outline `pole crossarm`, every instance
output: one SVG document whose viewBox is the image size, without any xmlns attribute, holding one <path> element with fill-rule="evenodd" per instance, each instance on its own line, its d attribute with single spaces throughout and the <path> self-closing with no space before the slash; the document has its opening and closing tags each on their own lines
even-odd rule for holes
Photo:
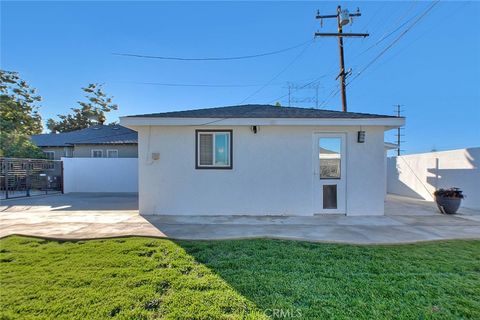
<svg viewBox="0 0 480 320">
<path fill-rule="evenodd" d="M 333 18 L 337 18 L 338 16 L 338 14 L 332 15 L 318 15 L 317 13 L 316 18 L 316 19 L 320 19 Z M 361 16 L 361 13 L 358 12 L 358 13 L 349 14 L 350 17 L 356 17 Z"/>
<path fill-rule="evenodd" d="M 317 32 L 316 31 L 315 36 L 323 36 L 340 37 L 367 37 L 370 35 L 367 33 L 323 33 Z"/>
<path fill-rule="evenodd" d="M 316 19 L 333 18 L 337 18 L 338 15 L 336 14 L 334 15 L 318 15 L 317 14 Z"/>
</svg>

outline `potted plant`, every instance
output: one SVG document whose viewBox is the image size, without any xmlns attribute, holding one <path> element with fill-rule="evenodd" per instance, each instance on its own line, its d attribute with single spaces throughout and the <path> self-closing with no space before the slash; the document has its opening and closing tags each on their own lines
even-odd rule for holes
<svg viewBox="0 0 480 320">
<path fill-rule="evenodd" d="M 448 189 L 439 189 L 434 192 L 435 200 L 438 207 L 441 213 L 448 214 L 455 214 L 460 207 L 461 201 L 464 197 L 462 191 L 458 188 L 450 188 Z"/>
</svg>

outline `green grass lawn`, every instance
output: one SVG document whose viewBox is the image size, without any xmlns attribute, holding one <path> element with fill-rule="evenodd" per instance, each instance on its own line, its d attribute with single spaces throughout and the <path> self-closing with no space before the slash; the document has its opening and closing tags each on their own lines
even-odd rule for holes
<svg viewBox="0 0 480 320">
<path fill-rule="evenodd" d="M 145 238 L 125 238 L 121 239 L 61 242 L 22 237 L 8 237 L 0 241 L 0 295 L 1 319 L 57 318 L 62 319 L 263 319 L 271 318 L 324 319 L 379 319 L 386 318 L 409 319 L 480 319 L 480 241 L 452 241 L 396 246 L 360 246 L 269 240 L 207 241 L 174 241 Z"/>
</svg>

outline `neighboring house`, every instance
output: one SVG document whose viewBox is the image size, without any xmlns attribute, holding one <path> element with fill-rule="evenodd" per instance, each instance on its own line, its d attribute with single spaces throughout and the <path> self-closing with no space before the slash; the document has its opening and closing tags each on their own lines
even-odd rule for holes
<svg viewBox="0 0 480 320">
<path fill-rule="evenodd" d="M 121 117 L 121 124 L 137 131 L 139 135 L 139 203 L 141 214 L 208 215 L 305 215 L 321 214 L 380 215 L 384 214 L 385 180 L 385 164 L 384 131 L 404 125 L 404 118 L 382 115 L 263 105 L 244 105 L 237 106 Z"/>
<path fill-rule="evenodd" d="M 59 160 L 63 157 L 88 158 L 88 157 L 105 158 L 138 158 L 137 137 L 137 132 L 120 125 L 96 125 L 88 128 L 70 132 L 32 135 L 31 140 L 44 151 L 48 159 Z"/>
</svg>

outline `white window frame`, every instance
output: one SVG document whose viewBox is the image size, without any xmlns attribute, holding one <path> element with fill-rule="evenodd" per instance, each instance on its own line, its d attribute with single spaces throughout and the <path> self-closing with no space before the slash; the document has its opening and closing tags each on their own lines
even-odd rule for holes
<svg viewBox="0 0 480 320">
<path fill-rule="evenodd" d="M 70 153 L 70 147 L 64 147 L 63 151 L 64 155 L 64 157 L 73 157 L 73 148 Z"/>
<path fill-rule="evenodd" d="M 118 158 L 118 149 L 108 149 L 107 148 L 106 153 L 107 158 Z M 109 152 L 116 152 L 116 156 L 115 157 L 111 157 L 109 156 Z"/>
<path fill-rule="evenodd" d="M 233 131 L 225 129 L 226 130 L 196 130 L 196 160 L 195 158 L 196 164 L 196 169 L 233 169 Z M 212 134 L 213 136 L 212 146 L 213 158 L 213 165 L 200 165 L 200 134 Z M 215 164 L 215 153 L 216 147 L 215 143 L 216 139 L 215 138 L 215 134 L 220 134 L 218 133 L 227 134 L 228 150 L 228 165 L 221 165 Z"/>
<path fill-rule="evenodd" d="M 53 157 L 51 159 L 47 157 L 47 160 L 55 160 L 55 151 L 43 151 L 45 155 L 48 154 L 53 154 Z"/>
<path fill-rule="evenodd" d="M 91 149 L 91 158 L 103 158 L 103 150 L 101 149 Z M 94 157 L 94 152 L 98 152 L 97 151 L 101 153 L 101 156 L 99 157 Z"/>
</svg>

